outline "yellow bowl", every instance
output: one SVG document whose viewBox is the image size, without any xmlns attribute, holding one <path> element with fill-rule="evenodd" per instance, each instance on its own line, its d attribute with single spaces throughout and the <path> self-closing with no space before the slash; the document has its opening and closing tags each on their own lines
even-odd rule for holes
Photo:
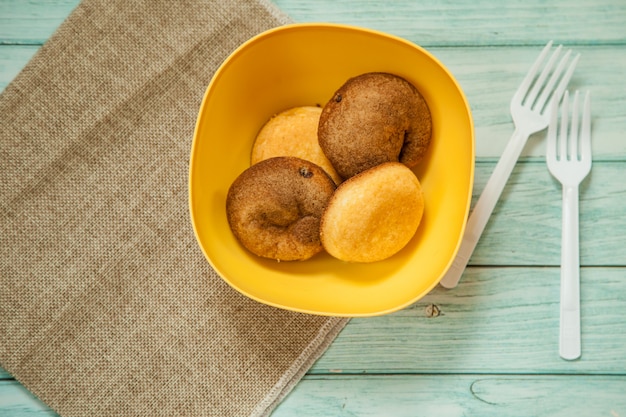
<svg viewBox="0 0 626 417">
<path fill-rule="evenodd" d="M 427 294 L 440 280 L 451 264 L 462 238 L 471 199 L 474 170 L 474 132 L 470 110 L 464 94 L 451 74 L 433 55 L 416 45 L 400 38 L 376 31 L 344 25 L 315 23 L 287 25 L 264 32 L 243 44 L 228 57 L 215 74 L 206 91 L 199 113 L 191 151 L 189 189 L 191 219 L 198 242 L 210 264 L 227 283 L 250 298 L 276 307 L 313 314 L 353 317 L 381 315 L 404 308 Z M 420 90 L 430 107 L 433 123 L 432 143 L 426 158 L 415 170 L 425 192 L 425 212 L 417 233 L 403 250 L 387 260 L 368 264 L 346 263 L 322 253 L 304 262 L 278 262 L 257 257 L 241 247 L 230 231 L 225 212 L 226 193 L 234 179 L 249 166 L 252 144 L 261 126 L 273 115 L 292 106 L 323 105 L 349 77 L 372 71 L 392 72 L 409 80 Z"/>
</svg>

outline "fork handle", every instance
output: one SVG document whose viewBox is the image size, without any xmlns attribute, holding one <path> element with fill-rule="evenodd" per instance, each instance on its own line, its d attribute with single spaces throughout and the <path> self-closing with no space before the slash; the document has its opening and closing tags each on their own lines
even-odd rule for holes
<svg viewBox="0 0 626 417">
<path fill-rule="evenodd" d="M 580 319 L 580 281 L 579 246 L 579 231 L 578 186 L 563 185 L 562 234 L 560 312 L 560 330 L 559 351 L 561 358 L 569 360 L 577 359 L 581 354 Z"/>
<path fill-rule="evenodd" d="M 517 127 L 506 146 L 487 183 L 473 209 L 468 219 L 460 247 L 451 266 L 439 284 L 447 289 L 456 287 L 469 260 L 497 203 L 518 159 L 530 135 L 531 134 Z"/>
</svg>

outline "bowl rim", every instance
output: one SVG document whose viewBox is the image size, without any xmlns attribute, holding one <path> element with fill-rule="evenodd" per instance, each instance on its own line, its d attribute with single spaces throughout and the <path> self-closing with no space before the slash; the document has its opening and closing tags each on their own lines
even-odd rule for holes
<svg viewBox="0 0 626 417">
<path fill-rule="evenodd" d="M 325 316 L 350 317 L 369 317 L 385 315 L 404 309 L 422 298 L 437 286 L 454 261 L 460 248 L 467 224 L 467 219 L 471 205 L 475 171 L 475 128 L 470 105 L 464 91 L 458 81 L 447 67 L 435 56 L 423 47 L 397 35 L 366 27 L 348 24 L 324 22 L 299 22 L 286 24 L 274 27 L 254 35 L 231 51 L 213 74 L 206 88 L 197 113 L 189 159 L 188 180 L 188 207 L 194 235 L 203 255 L 217 275 L 232 288 L 249 298 L 263 304 L 294 312 Z M 440 275 L 420 294 L 390 307 L 368 312 L 342 313 L 327 311 L 295 306 L 265 299 L 237 285 L 225 276 L 209 255 L 201 240 L 195 218 L 196 214 L 193 204 L 192 189 L 193 173 L 195 165 L 194 161 L 201 124 L 201 120 L 206 104 L 210 98 L 210 93 L 223 74 L 240 53 L 261 39 L 272 36 L 278 33 L 304 29 L 334 29 L 359 32 L 380 37 L 387 38 L 418 50 L 437 64 L 446 75 L 459 93 L 468 121 L 468 131 L 470 138 L 471 161 L 468 174 L 469 196 L 466 202 L 464 210 L 465 215 L 461 227 L 459 236 L 450 257 Z"/>
</svg>

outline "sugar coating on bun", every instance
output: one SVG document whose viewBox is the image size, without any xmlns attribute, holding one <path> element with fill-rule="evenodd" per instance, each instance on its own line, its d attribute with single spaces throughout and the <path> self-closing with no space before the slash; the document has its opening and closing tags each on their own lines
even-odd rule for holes
<svg viewBox="0 0 626 417">
<path fill-rule="evenodd" d="M 338 186 L 330 201 L 322 218 L 320 231 L 322 244 L 328 253 L 338 259 L 349 262 L 373 262 L 387 259 L 401 250 L 413 237 L 421 221 L 424 210 L 424 199 L 421 186 L 415 174 L 406 166 L 396 161 L 382 164 L 353 176 Z"/>
<path fill-rule="evenodd" d="M 414 167 L 423 159 L 430 143 L 432 132 L 432 121 L 430 111 L 426 102 L 415 86 L 405 79 L 393 74 L 376 72 L 362 74 L 346 81 L 326 104 L 321 114 L 318 129 L 318 139 L 321 148 L 340 176 L 345 179 L 385 162 L 400 162 L 409 167 Z"/>
<path fill-rule="evenodd" d="M 279 156 L 289 156 L 298 157 L 315 163 L 327 172 L 338 185 L 341 179 L 319 145 L 317 133 L 320 115 L 322 111 L 321 107 L 313 106 L 302 106 L 288 109 L 279 113 L 268 120 L 258 133 L 254 143 L 251 155 L 251 165 L 266 159 Z"/>
<path fill-rule="evenodd" d="M 321 217 L 336 187 L 333 181 L 322 168 L 309 161 L 294 157 L 274 157 L 251 166 L 239 175 L 228 190 L 226 202 L 226 212 L 229 225 L 236 239 L 251 252 L 262 257 L 283 261 L 306 260 L 323 250 L 320 239 L 320 223 Z"/>
</svg>

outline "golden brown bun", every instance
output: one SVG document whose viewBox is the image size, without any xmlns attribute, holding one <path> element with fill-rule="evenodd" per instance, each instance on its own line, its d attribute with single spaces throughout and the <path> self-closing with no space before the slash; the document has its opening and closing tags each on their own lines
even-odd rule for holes
<svg viewBox="0 0 626 417">
<path fill-rule="evenodd" d="M 320 115 L 322 111 L 321 107 L 309 106 L 302 106 L 289 109 L 274 116 L 262 127 L 257 136 L 254 143 L 251 156 L 251 165 L 269 158 L 279 156 L 293 156 L 313 162 L 322 168 L 332 177 L 337 185 L 342 180 L 319 146 L 317 132 Z"/>
<path fill-rule="evenodd" d="M 335 188 L 334 182 L 319 166 L 299 158 L 291 157 L 277 157 L 262 161 L 246 169 L 233 183 L 229 189 L 226 201 L 226 209 L 229 225 L 238 241 L 251 252 L 259 256 L 284 261 L 305 260 L 323 250 L 319 235 L 320 219 Z"/>
<path fill-rule="evenodd" d="M 374 262 L 388 258 L 402 249 L 413 237 L 420 223 L 424 209 L 424 199 L 420 183 L 414 173 L 403 164 L 396 162 L 382 164 L 353 176 L 338 186 L 330 201 L 321 221 L 321 241 L 327 252 L 338 259 L 350 262 Z"/>
<path fill-rule="evenodd" d="M 386 162 L 400 162 L 411 168 L 421 161 L 430 143 L 432 126 L 431 115 L 427 104 L 417 89 L 404 78 L 389 73 L 366 73 L 350 79 L 339 88 L 323 109 L 320 119 L 318 130 L 319 143 L 323 151 L 341 177 L 346 179 L 360 172 Z"/>
</svg>

